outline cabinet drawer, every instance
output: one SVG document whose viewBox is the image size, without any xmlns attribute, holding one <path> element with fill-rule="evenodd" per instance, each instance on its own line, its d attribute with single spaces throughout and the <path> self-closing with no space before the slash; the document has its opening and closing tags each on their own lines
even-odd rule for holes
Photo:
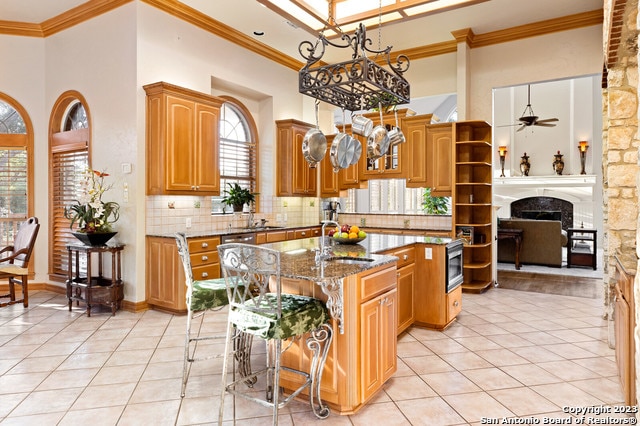
<svg viewBox="0 0 640 426">
<path fill-rule="evenodd" d="M 194 280 L 204 280 L 218 278 L 220 277 L 220 266 L 219 262 L 214 264 L 211 264 L 195 267 L 192 268 L 193 276 Z"/>
<path fill-rule="evenodd" d="M 287 239 L 287 231 L 278 231 L 276 232 L 271 232 L 267 233 L 266 238 L 267 243 L 277 242 L 284 241 Z"/>
<path fill-rule="evenodd" d="M 310 228 L 311 235 L 309 236 L 314 237 L 322 236 L 321 235 L 322 232 L 321 227 Z"/>
<path fill-rule="evenodd" d="M 267 233 L 257 233 L 256 236 L 256 244 L 261 245 L 259 244 L 263 244 L 267 242 Z"/>
<path fill-rule="evenodd" d="M 310 229 L 297 229 L 299 230 L 295 230 L 294 237 L 296 239 L 298 239 L 309 238 L 313 236 Z"/>
<path fill-rule="evenodd" d="M 397 283 L 397 277 L 396 268 L 390 267 L 364 276 L 360 278 L 360 292 L 362 300 L 363 301 L 396 287 Z"/>
<path fill-rule="evenodd" d="M 397 268 L 399 269 L 406 265 L 414 263 L 416 255 L 416 250 L 414 246 L 410 247 L 399 250 L 393 252 L 392 255 L 398 257 L 399 259 L 397 263 Z"/>
<path fill-rule="evenodd" d="M 190 254 L 215 250 L 220 243 L 220 237 L 206 237 L 204 238 L 188 238 L 188 246 Z"/>
<path fill-rule="evenodd" d="M 191 265 L 192 263 L 192 268 L 198 266 L 209 265 L 213 263 L 219 263 L 219 255 L 217 251 L 212 250 L 212 251 L 203 252 L 199 253 L 194 253 L 190 255 Z"/>
<path fill-rule="evenodd" d="M 461 312 L 462 306 L 462 286 L 459 286 L 446 295 L 447 311 L 447 322 L 452 320 Z"/>
</svg>

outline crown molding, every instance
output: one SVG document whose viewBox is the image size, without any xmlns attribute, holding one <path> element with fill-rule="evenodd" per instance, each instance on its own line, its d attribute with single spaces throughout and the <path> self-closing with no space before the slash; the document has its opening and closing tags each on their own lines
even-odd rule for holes
<svg viewBox="0 0 640 426">
<path fill-rule="evenodd" d="M 604 19 L 603 9 L 596 10 L 532 23 L 511 28 L 476 35 L 470 28 L 453 31 L 454 40 L 447 41 L 396 51 L 395 55 L 406 55 L 410 60 L 414 60 L 457 52 L 457 42 L 466 42 L 470 48 L 475 48 L 584 27 L 602 24 Z M 298 71 L 304 66 L 303 62 L 295 59 L 228 26 L 176 0 L 139 0 L 147 4 L 239 46 L 293 70 Z M 126 4 L 135 0 L 92 0 L 39 24 L 5 21 L 0 20 L 0 34 L 34 37 L 46 37 L 69 28 Z"/>
</svg>

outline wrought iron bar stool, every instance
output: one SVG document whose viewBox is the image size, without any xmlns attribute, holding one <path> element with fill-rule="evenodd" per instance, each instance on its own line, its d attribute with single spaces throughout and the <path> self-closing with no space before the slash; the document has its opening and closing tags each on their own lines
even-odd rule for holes
<svg viewBox="0 0 640 426">
<path fill-rule="evenodd" d="M 328 417 L 329 409 L 322 401 L 320 395 L 320 382 L 329 347 L 332 341 L 333 333 L 330 323 L 330 316 L 324 304 L 319 300 L 311 297 L 281 293 L 280 252 L 267 248 L 247 244 L 231 243 L 218 246 L 223 276 L 226 281 L 229 304 L 228 323 L 222 379 L 219 424 L 223 422 L 225 397 L 227 393 L 233 395 L 234 423 L 236 415 L 236 396 L 255 402 L 272 409 L 273 425 L 278 423 L 278 411 L 308 387 L 310 406 L 316 417 L 323 419 Z M 242 387 L 247 378 L 233 379 L 231 383 L 227 383 L 227 373 L 232 352 L 231 341 L 235 329 L 265 340 L 267 347 L 266 367 L 251 373 L 248 378 L 266 377 L 266 396 Z M 307 335 L 305 342 L 312 354 L 309 373 L 281 365 L 281 355 L 291 347 L 295 339 L 301 339 Z M 280 380 L 282 370 L 291 375 L 300 377 L 301 385 L 287 396 L 281 394 Z"/>
<path fill-rule="evenodd" d="M 205 280 L 194 280 L 193 275 L 187 239 L 184 233 L 177 233 L 175 237 L 179 254 L 184 269 L 186 280 L 186 294 L 187 316 L 181 397 L 184 397 L 189 376 L 191 364 L 195 361 L 224 357 L 222 353 L 216 353 L 196 358 L 195 354 L 198 342 L 203 340 L 226 339 L 226 334 L 222 333 L 215 335 L 200 336 L 199 327 L 197 333 L 192 333 L 191 327 L 194 319 L 202 315 L 208 310 L 221 310 L 228 306 L 227 290 L 224 278 L 220 278 Z M 238 369 L 241 377 L 247 376 L 251 369 L 250 364 L 250 350 L 253 336 L 242 333 L 234 336 L 236 347 L 244 349 L 238 353 Z M 247 385 L 253 385 L 249 381 Z"/>
</svg>

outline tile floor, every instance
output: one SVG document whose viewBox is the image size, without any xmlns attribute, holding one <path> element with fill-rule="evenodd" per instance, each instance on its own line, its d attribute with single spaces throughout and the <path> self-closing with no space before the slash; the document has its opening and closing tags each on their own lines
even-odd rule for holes
<svg viewBox="0 0 640 426">
<path fill-rule="evenodd" d="M 306 404 L 295 402 L 281 413 L 280 424 L 373 425 L 457 425 L 500 424 L 503 417 L 520 417 L 530 422 L 573 417 L 572 424 L 576 424 L 576 416 L 563 411 L 563 407 L 618 406 L 622 400 L 613 350 L 607 345 L 608 323 L 601 319 L 602 300 L 526 292 L 496 288 L 481 295 L 463 294 L 463 311 L 457 322 L 443 332 L 414 328 L 400 336 L 398 345 L 399 367 L 396 374 L 370 404 L 353 416 L 332 415 L 325 421 L 315 420 Z M 26 311 L 20 304 L 0 309 L 0 421 L 2 425 L 187 425 L 216 424 L 220 359 L 194 364 L 185 399 L 179 397 L 185 318 L 154 311 L 135 314 L 120 310 L 114 318 L 106 310 L 87 317 L 81 307 L 69 314 L 64 296 L 40 290 L 30 295 L 30 306 Z M 270 424 L 265 408 L 246 403 L 240 406 L 241 424 Z M 223 314 L 207 313 L 202 328 L 218 329 L 225 319 Z"/>
</svg>

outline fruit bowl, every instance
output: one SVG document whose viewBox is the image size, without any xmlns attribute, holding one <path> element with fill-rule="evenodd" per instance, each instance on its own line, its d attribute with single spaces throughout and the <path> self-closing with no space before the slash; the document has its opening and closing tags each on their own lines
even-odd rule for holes
<svg viewBox="0 0 640 426">
<path fill-rule="evenodd" d="M 333 241 L 340 244 L 356 244 L 366 239 L 366 237 L 358 238 L 338 238 L 332 237 Z"/>
</svg>

